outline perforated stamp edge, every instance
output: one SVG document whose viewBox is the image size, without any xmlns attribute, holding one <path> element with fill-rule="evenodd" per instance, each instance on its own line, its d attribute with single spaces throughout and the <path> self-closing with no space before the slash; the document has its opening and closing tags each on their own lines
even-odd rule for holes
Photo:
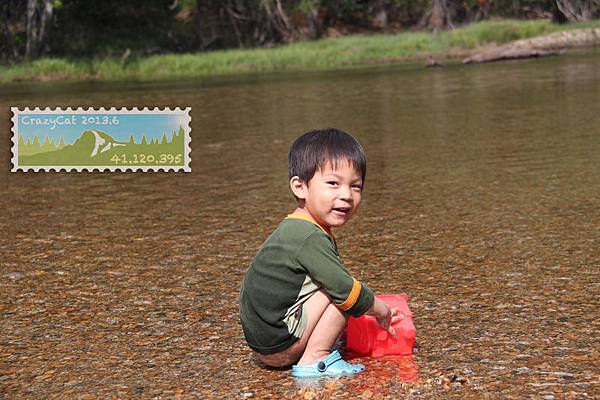
<svg viewBox="0 0 600 400">
<path fill-rule="evenodd" d="M 36 107 L 32 109 L 28 107 L 22 109 L 18 107 L 11 107 L 12 118 L 11 139 L 12 143 L 11 150 L 12 157 L 11 158 L 12 167 L 11 172 L 16 172 L 21 171 L 26 172 L 30 171 L 35 172 L 60 172 L 63 170 L 67 172 L 125 172 L 129 171 L 134 172 L 168 172 L 172 171 L 177 172 L 181 171 L 186 172 L 191 172 L 190 164 L 191 160 L 190 152 L 191 134 L 191 115 L 190 117 L 191 107 L 161 108 L 157 107 L 151 108 L 145 107 L 141 109 L 134 107 L 130 109 L 126 107 L 117 108 L 113 107 L 109 108 L 101 107 L 97 109 L 93 107 L 84 108 L 80 107 L 75 108 L 69 107 L 65 108 L 59 107 Z M 184 136 L 184 165 L 180 166 L 52 166 L 20 166 L 18 162 L 18 134 L 17 130 L 19 113 L 36 113 L 40 114 L 65 113 L 79 114 L 94 113 L 113 113 L 136 114 L 153 113 L 151 112 L 164 113 L 185 113 L 184 126 L 183 124 Z"/>
</svg>

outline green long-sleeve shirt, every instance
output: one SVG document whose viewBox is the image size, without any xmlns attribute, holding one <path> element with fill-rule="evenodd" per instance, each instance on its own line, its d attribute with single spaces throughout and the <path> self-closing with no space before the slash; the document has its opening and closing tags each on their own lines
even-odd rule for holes
<svg viewBox="0 0 600 400">
<path fill-rule="evenodd" d="M 374 300 L 372 291 L 352 277 L 340 261 L 335 240 L 327 234 L 313 221 L 303 215 L 292 214 L 285 219 L 263 244 L 254 258 L 244 278 L 240 298 L 240 312 L 242 325 L 246 339 L 250 347 L 262 354 L 272 354 L 285 350 L 301 337 L 307 321 L 307 316 L 302 311 L 304 302 L 319 289 L 323 289 L 330 297 L 339 309 L 352 316 L 361 316 L 372 306 Z"/>
</svg>

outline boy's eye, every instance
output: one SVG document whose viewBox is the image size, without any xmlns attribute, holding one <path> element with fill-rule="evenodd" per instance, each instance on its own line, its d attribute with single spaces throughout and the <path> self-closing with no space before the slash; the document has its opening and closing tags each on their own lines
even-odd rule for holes
<svg viewBox="0 0 600 400">
<path fill-rule="evenodd" d="M 328 181 L 327 184 L 332 185 L 337 185 L 339 184 L 335 181 Z"/>
<path fill-rule="evenodd" d="M 360 184 L 356 184 L 351 186 L 353 187 L 351 188 L 355 189 L 360 190 L 358 191 L 362 190 L 362 185 Z"/>
</svg>

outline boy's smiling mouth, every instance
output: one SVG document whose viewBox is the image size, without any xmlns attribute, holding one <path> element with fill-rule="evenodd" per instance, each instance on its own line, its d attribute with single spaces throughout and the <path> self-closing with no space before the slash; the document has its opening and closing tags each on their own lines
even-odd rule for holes
<svg viewBox="0 0 600 400">
<path fill-rule="evenodd" d="M 351 207 L 334 207 L 333 210 L 334 212 L 339 213 L 345 215 L 351 212 Z"/>
</svg>

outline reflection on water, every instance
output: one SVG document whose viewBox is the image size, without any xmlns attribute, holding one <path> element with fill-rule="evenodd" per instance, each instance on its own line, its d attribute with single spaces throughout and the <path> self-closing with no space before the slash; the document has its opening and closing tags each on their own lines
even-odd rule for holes
<svg viewBox="0 0 600 400">
<path fill-rule="evenodd" d="M 244 344 L 237 313 L 237 295 L 243 273 L 256 249 L 294 205 L 286 181 L 287 146 L 296 135 L 314 127 L 336 126 L 354 133 L 366 148 L 369 164 L 364 203 L 356 219 L 336 233 L 342 259 L 357 277 L 380 293 L 409 293 L 420 350 L 411 362 L 357 359 L 369 369 L 355 378 L 344 378 L 325 384 L 313 393 L 320 398 L 370 397 L 469 398 L 592 398 L 600 392 L 598 331 L 600 246 L 600 123 L 600 55 L 592 54 L 511 63 L 438 69 L 383 67 L 331 73 L 261 76 L 201 82 L 127 84 L 65 83 L 12 84 L 0 87 L 1 168 L 0 173 L 0 250 L 0 340 L 2 344 L 0 391 L 10 397 L 70 397 L 245 398 L 304 396 L 287 371 L 260 369 Z M 192 174 L 124 174 L 10 173 L 9 106 L 55 106 L 192 106 Z M 418 380 L 408 379 L 418 368 Z"/>
<path fill-rule="evenodd" d="M 373 365 L 370 369 L 377 375 L 386 379 L 384 380 L 395 379 L 399 382 L 416 382 L 418 379 L 418 366 L 413 356 L 389 356 L 383 359 L 378 360 L 377 364 Z"/>
<path fill-rule="evenodd" d="M 413 389 L 414 393 L 418 382 L 418 366 L 413 356 L 389 356 L 374 360 L 356 359 L 351 362 L 366 363 L 368 371 L 349 378 L 293 378 L 298 390 L 297 395 L 302 398 L 320 398 L 329 395 L 333 392 L 345 393 L 350 396 L 357 397 L 373 397 L 392 396 Z"/>
</svg>

